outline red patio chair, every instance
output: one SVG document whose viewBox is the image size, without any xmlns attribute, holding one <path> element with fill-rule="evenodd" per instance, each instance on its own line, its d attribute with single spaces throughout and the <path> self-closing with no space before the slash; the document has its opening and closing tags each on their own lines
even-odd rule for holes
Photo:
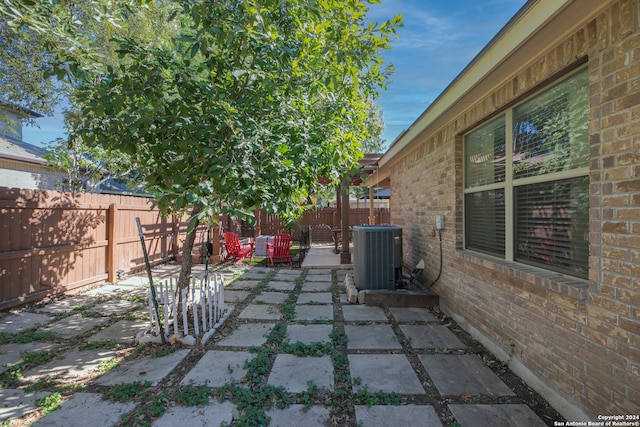
<svg viewBox="0 0 640 427">
<path fill-rule="evenodd" d="M 254 242 L 244 243 L 240 243 L 238 236 L 232 232 L 225 232 L 224 234 L 225 246 L 227 254 L 224 260 L 233 260 L 237 263 L 241 262 L 247 257 L 249 257 L 251 262 L 253 258 Z"/>
<path fill-rule="evenodd" d="M 273 237 L 274 238 L 273 244 L 267 242 L 267 249 L 268 259 L 270 260 L 271 264 L 275 266 L 275 263 L 289 263 L 292 267 L 292 263 L 290 255 L 291 240 L 291 236 L 288 234 L 280 234 Z"/>
</svg>

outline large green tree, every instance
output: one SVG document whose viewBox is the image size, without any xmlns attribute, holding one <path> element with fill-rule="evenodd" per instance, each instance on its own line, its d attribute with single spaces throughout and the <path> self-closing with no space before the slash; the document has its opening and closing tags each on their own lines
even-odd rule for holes
<svg viewBox="0 0 640 427">
<path fill-rule="evenodd" d="M 301 202 L 317 189 L 319 176 L 337 183 L 345 171 L 351 170 L 361 153 L 362 142 L 371 138 L 370 105 L 389 78 L 390 69 L 383 66 L 381 50 L 388 48 L 390 40 L 401 20 L 399 16 L 381 23 L 367 22 L 366 16 L 371 0 L 221 0 L 207 1 L 180 1 L 182 7 L 175 13 L 181 24 L 181 34 L 170 43 L 155 45 L 140 44 L 132 37 L 119 37 L 117 43 L 122 62 L 102 68 L 83 64 L 96 54 L 71 36 L 66 45 L 78 46 L 79 58 L 67 53 L 60 56 L 73 64 L 69 69 L 81 77 L 72 101 L 79 109 L 81 118 L 70 136 L 86 143 L 120 151 L 131 157 L 164 213 L 191 212 L 191 231 L 203 218 L 215 216 L 223 211 L 249 219 L 257 206 L 290 218 L 301 212 Z M 194 233 L 184 243 L 180 287 L 187 287 Z"/>
</svg>

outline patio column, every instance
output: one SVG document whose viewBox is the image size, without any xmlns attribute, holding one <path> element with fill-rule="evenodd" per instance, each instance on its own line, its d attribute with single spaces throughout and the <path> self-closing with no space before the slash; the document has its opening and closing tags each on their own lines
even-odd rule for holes
<svg viewBox="0 0 640 427">
<path fill-rule="evenodd" d="M 350 210 L 349 201 L 349 181 L 348 177 L 343 177 L 342 182 L 342 192 L 341 197 L 342 201 L 341 212 L 342 223 L 341 227 L 342 245 L 342 249 L 340 258 L 341 264 L 351 264 L 351 256 L 349 248 L 350 237 L 349 222 L 349 214 Z"/>
<path fill-rule="evenodd" d="M 341 189 L 341 185 L 340 185 L 336 187 L 336 209 L 337 221 L 335 221 L 333 225 L 332 223 L 332 228 L 341 228 L 342 224 L 342 208 Z"/>
<path fill-rule="evenodd" d="M 370 185 L 369 190 L 369 225 L 375 225 L 374 203 L 374 187 Z"/>
</svg>

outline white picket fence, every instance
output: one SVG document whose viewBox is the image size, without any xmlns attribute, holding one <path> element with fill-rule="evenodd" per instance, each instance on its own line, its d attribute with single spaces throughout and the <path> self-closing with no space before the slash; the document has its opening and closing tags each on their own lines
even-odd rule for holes
<svg viewBox="0 0 640 427">
<path fill-rule="evenodd" d="M 204 274 L 197 278 L 192 276 L 189 288 L 180 290 L 181 294 L 182 314 L 181 319 L 178 318 L 176 297 L 177 278 L 170 278 L 162 280 L 155 284 L 156 294 L 161 319 L 157 318 L 151 294 L 151 289 L 149 289 L 149 309 L 151 324 L 156 336 L 160 336 L 160 324 L 162 324 L 166 336 L 182 334 L 186 337 L 190 335 L 196 337 L 213 331 L 217 328 L 225 313 L 224 294 L 224 279 L 221 274 L 209 273 L 206 279 Z"/>
</svg>

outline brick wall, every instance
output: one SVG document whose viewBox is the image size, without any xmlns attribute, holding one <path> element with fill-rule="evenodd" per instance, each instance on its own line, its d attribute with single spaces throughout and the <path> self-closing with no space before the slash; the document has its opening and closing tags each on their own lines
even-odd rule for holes
<svg viewBox="0 0 640 427">
<path fill-rule="evenodd" d="M 640 414 L 640 30 L 640 0 L 625 0 L 617 2 L 569 37 L 541 52 L 533 64 L 462 110 L 436 130 L 420 136 L 390 162 L 392 223 L 403 227 L 405 267 L 411 268 L 421 257 L 428 263 L 422 281 L 428 284 L 434 280 L 439 268 L 439 241 L 434 229 L 436 215 L 446 215 L 446 227 L 442 234 L 444 251 L 442 278 L 432 287 L 440 296 L 443 308 L 457 319 L 479 339 L 507 358 L 513 343 L 515 352 L 512 368 L 557 405 L 557 409 L 569 419 L 592 417 L 598 414 Z M 542 81 L 587 60 L 590 85 L 590 264 L 589 280 L 582 280 L 465 251 L 462 247 L 462 133 L 537 89 Z"/>
</svg>

